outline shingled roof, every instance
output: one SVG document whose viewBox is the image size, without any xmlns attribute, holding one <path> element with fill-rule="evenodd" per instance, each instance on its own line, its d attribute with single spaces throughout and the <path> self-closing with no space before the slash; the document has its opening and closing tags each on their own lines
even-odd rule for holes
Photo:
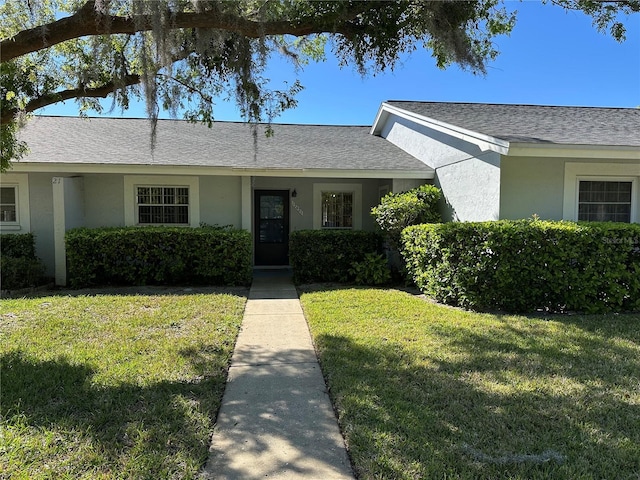
<svg viewBox="0 0 640 480">
<path fill-rule="evenodd" d="M 449 103 L 406 101 L 387 101 L 386 104 L 423 117 L 509 142 L 518 143 L 608 146 L 640 146 L 640 109 L 622 108 L 521 105 L 466 103 Z"/>
<path fill-rule="evenodd" d="M 274 136 L 267 138 L 264 133 L 265 125 L 258 126 L 256 150 L 252 130 L 246 123 L 226 122 L 215 122 L 212 128 L 179 120 L 159 120 L 157 126 L 157 139 L 153 153 L 150 147 L 151 124 L 145 119 L 60 117 L 38 116 L 29 121 L 19 136 L 29 145 L 30 153 L 21 162 L 65 163 L 70 164 L 192 166 L 261 169 L 303 169 L 383 171 L 434 172 L 429 167 L 384 139 L 369 134 L 370 126 L 331 126 L 272 124 Z"/>
</svg>

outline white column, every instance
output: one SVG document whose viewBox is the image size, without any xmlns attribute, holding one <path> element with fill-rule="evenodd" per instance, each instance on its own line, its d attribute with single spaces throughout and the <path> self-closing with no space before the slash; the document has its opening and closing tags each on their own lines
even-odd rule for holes
<svg viewBox="0 0 640 480">
<path fill-rule="evenodd" d="M 55 270 L 55 284 L 62 286 L 66 285 L 66 256 L 64 235 L 66 230 L 64 185 L 64 177 L 52 177 L 53 200 L 54 246 Z"/>
<path fill-rule="evenodd" d="M 251 232 L 252 230 L 251 202 L 252 198 L 251 191 L 251 176 L 242 176 L 241 179 L 241 228 Z"/>
</svg>

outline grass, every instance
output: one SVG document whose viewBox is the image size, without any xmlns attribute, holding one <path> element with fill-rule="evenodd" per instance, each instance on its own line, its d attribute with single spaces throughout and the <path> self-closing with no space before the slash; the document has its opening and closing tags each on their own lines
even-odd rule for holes
<svg viewBox="0 0 640 480">
<path fill-rule="evenodd" d="M 227 368 L 242 317 L 245 297 L 219 293 L 204 294 L 56 296 L 0 301 L 1 403 L 0 478 L 25 479 L 170 479 L 194 479 L 207 457 L 210 436 L 224 388 Z"/>
<path fill-rule="evenodd" d="M 419 297 L 395 290 L 357 289 L 341 289 L 302 293 L 301 299 L 355 469 L 359 479 L 423 479 L 427 478 L 504 479 L 639 479 L 640 466 L 640 315 L 527 317 L 472 313 L 434 304 Z"/>
</svg>

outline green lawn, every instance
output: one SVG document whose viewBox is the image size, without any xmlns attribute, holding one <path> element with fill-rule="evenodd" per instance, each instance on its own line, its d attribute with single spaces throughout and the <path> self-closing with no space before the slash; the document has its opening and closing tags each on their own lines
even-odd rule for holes
<svg viewBox="0 0 640 480">
<path fill-rule="evenodd" d="M 355 468 L 360 479 L 441 479 L 445 478 L 492 479 L 637 479 L 640 472 L 640 315 L 528 317 L 471 313 L 439 305 L 397 290 L 339 289 L 304 293 L 300 296 Z"/>
<path fill-rule="evenodd" d="M 0 478 L 25 479 L 123 479 L 193 479 L 206 460 L 210 436 L 224 387 L 227 367 L 241 321 L 246 296 L 220 293 L 183 294 L 172 295 L 101 295 L 72 297 L 58 296 L 0 301 L 1 410 Z"/>
</svg>

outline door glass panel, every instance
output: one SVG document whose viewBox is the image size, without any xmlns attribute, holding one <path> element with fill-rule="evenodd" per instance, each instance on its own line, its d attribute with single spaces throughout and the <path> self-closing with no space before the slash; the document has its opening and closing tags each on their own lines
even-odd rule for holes
<svg viewBox="0 0 640 480">
<path fill-rule="evenodd" d="M 260 242 L 265 243 L 284 243 L 285 239 L 284 222 L 284 200 L 282 196 L 266 195 L 261 195 L 259 205 L 260 213 Z"/>
</svg>

